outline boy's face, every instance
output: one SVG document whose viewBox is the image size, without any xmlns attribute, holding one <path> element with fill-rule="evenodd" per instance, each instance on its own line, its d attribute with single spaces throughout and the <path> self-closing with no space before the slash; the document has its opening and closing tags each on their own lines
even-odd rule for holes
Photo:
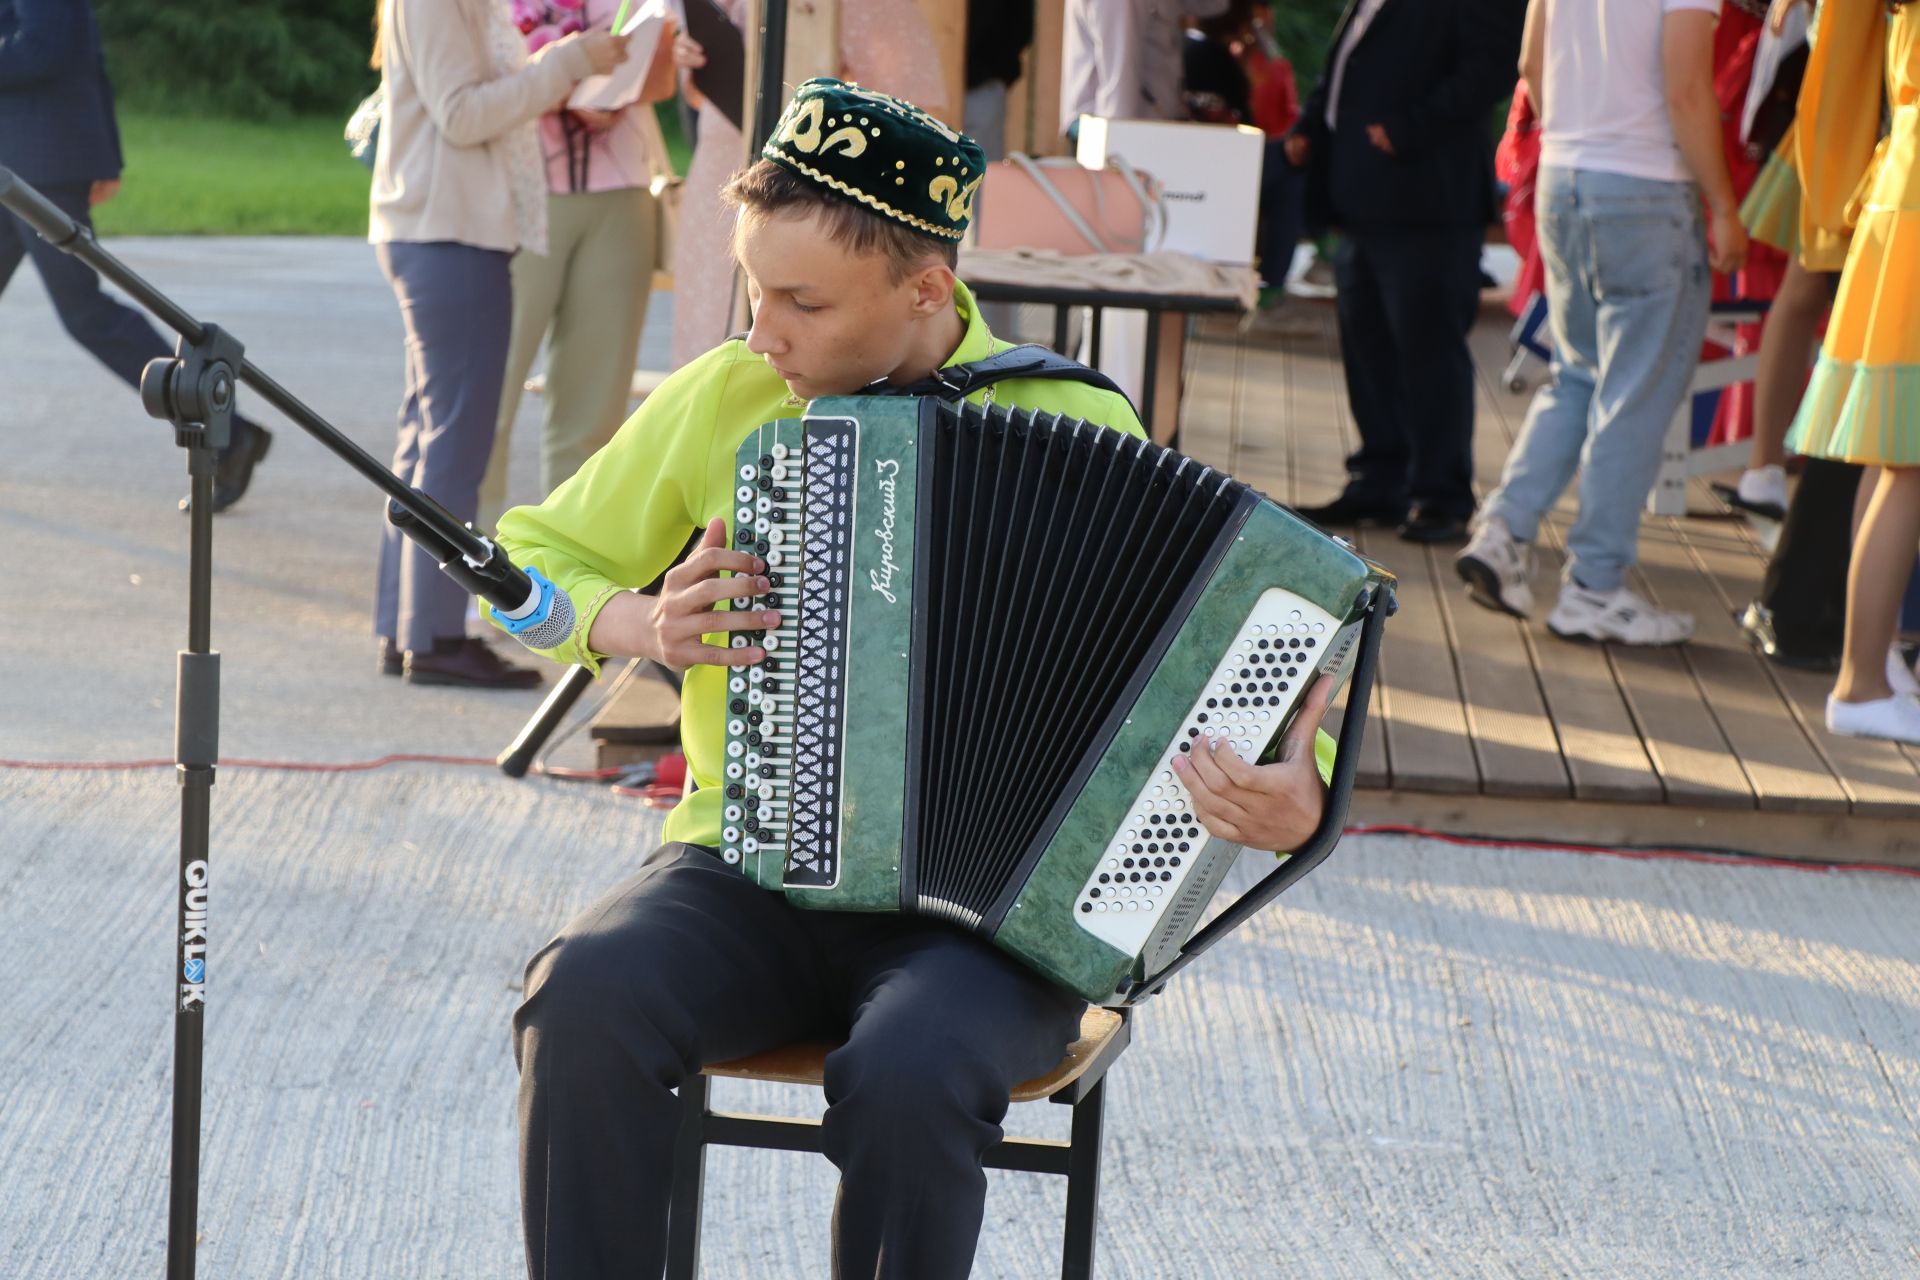
<svg viewBox="0 0 1920 1280">
<path fill-rule="evenodd" d="M 754 323 L 746 341 L 750 350 L 764 358 L 799 399 L 852 393 L 899 370 L 914 355 L 921 322 L 941 312 L 951 295 L 951 273 L 937 265 L 897 282 L 890 279 L 886 259 L 878 254 L 858 254 L 832 240 L 817 226 L 817 213 L 744 215 L 734 245 L 747 282 Z"/>
</svg>

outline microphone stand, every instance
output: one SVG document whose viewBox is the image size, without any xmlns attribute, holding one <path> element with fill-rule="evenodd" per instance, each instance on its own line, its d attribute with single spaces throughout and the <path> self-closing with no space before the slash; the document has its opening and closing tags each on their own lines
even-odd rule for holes
<svg viewBox="0 0 1920 1280">
<path fill-rule="evenodd" d="M 188 644 L 177 656 L 175 769 L 182 792 L 175 957 L 174 1066 L 167 1266 L 168 1280 L 191 1280 L 195 1267 L 206 971 L 210 798 L 218 755 L 219 654 L 210 647 L 213 476 L 218 451 L 230 441 L 237 380 L 245 384 L 388 496 L 388 520 L 435 556 L 439 566 L 468 590 L 509 611 L 524 608 L 533 582 L 492 545 L 419 489 L 403 484 L 391 471 L 246 359 L 239 339 L 216 326 L 201 323 L 99 246 L 90 232 L 0 165 L 0 206 L 10 210 L 51 245 L 77 257 L 180 334 L 174 358 L 152 360 L 142 373 L 139 394 L 148 413 L 173 424 L 176 445 L 186 450 L 190 484 Z"/>
</svg>

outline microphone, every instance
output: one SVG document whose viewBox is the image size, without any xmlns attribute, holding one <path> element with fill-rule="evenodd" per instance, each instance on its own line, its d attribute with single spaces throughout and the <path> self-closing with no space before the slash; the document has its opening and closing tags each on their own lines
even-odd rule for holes
<svg viewBox="0 0 1920 1280">
<path fill-rule="evenodd" d="M 487 538 L 464 526 L 429 496 L 414 488 L 415 510 L 390 500 L 387 513 L 389 522 L 436 558 L 440 568 L 470 593 L 487 599 L 504 629 L 531 649 L 552 649 L 569 639 L 578 617 L 573 601 L 536 568 L 519 569 Z M 445 533 L 450 527 L 478 546 L 472 554 L 464 550 Z M 422 519 L 423 511 L 436 519 Z"/>
<path fill-rule="evenodd" d="M 536 568 L 529 567 L 524 571 L 529 583 L 527 598 L 515 609 L 506 609 L 495 602 L 494 615 L 505 630 L 530 649 L 539 650 L 556 648 L 572 635 L 576 619 L 575 607 L 569 595 L 558 588 Z"/>
</svg>

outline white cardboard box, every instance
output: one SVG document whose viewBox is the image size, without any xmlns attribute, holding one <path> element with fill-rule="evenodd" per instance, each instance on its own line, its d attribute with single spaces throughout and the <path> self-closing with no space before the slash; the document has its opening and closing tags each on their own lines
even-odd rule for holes
<svg viewBox="0 0 1920 1280">
<path fill-rule="evenodd" d="M 1081 115 L 1076 159 L 1088 167 L 1106 167 L 1108 155 L 1115 155 L 1164 184 L 1169 229 L 1161 247 L 1214 261 L 1242 264 L 1253 262 L 1265 137 L 1256 127 L 1149 120 L 1114 119 Z"/>
</svg>

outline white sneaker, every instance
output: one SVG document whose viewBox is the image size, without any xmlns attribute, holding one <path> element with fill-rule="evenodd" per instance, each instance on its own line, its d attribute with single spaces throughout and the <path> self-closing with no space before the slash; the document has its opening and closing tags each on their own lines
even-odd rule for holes
<svg viewBox="0 0 1920 1280">
<path fill-rule="evenodd" d="M 1684 642 L 1694 633 L 1694 619 L 1690 614 L 1659 609 L 1624 586 L 1611 592 L 1594 592 L 1569 581 L 1564 584 L 1556 604 L 1547 621 L 1548 629 L 1563 639 L 1613 642 L 1642 646 L 1662 646 Z"/>
<path fill-rule="evenodd" d="M 1785 468 L 1775 463 L 1764 466 L 1744 471 L 1738 483 L 1736 491 L 1739 503 L 1749 509 L 1771 515 L 1776 519 L 1783 519 L 1788 498 Z"/>
<path fill-rule="evenodd" d="M 1897 694 L 1888 698 L 1856 703 L 1843 702 L 1830 695 L 1826 705 L 1826 725 L 1831 732 L 1844 736 L 1878 738 L 1920 745 L 1920 698 L 1910 694 Z"/>
<path fill-rule="evenodd" d="M 1886 678 L 1895 696 L 1920 695 L 1920 673 L 1908 665 L 1899 644 L 1889 648 L 1886 671 Z"/>
<path fill-rule="evenodd" d="M 1513 538 L 1506 520 L 1490 515 L 1478 521 L 1468 545 L 1454 557 L 1457 573 L 1468 584 L 1470 597 L 1482 605 L 1525 619 L 1530 616 L 1534 603 L 1530 582 L 1534 568 L 1533 545 Z"/>
</svg>

